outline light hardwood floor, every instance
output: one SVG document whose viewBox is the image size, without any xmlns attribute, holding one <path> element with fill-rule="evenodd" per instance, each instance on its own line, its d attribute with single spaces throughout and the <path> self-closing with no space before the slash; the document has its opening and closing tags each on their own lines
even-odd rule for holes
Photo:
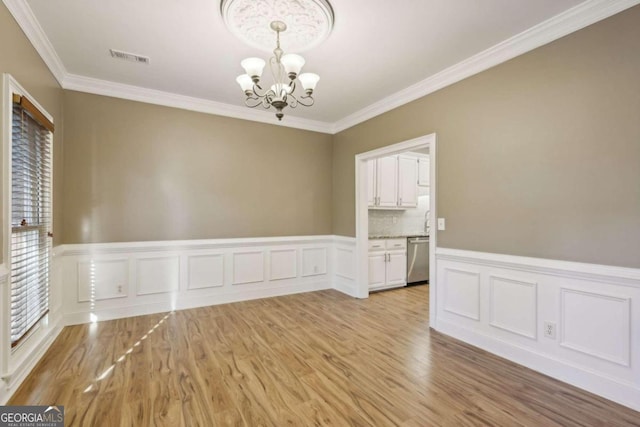
<svg viewBox="0 0 640 427">
<path fill-rule="evenodd" d="M 181 311 L 65 328 L 50 350 L 12 398 L 11 404 L 65 404 L 67 425 L 90 426 L 286 426 L 442 426 L 600 426 L 640 426 L 640 414 L 517 365 L 428 329 L 428 286 L 420 286 L 372 294 L 368 300 L 356 300 L 332 290 Z"/>
</svg>

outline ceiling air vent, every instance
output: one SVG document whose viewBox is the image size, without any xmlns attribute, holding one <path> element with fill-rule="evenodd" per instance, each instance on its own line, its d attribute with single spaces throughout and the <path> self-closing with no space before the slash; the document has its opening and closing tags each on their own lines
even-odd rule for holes
<svg viewBox="0 0 640 427">
<path fill-rule="evenodd" d="M 148 57 L 135 54 L 117 50 L 113 49 L 110 49 L 111 56 L 115 58 L 130 61 L 132 62 L 148 64 L 150 62 L 150 58 Z"/>
</svg>

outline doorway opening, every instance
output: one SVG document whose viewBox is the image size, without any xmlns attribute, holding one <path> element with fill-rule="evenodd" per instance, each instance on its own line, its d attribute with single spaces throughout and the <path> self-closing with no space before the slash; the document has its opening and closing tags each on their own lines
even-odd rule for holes
<svg viewBox="0 0 640 427">
<path fill-rule="evenodd" d="M 429 157 L 429 193 L 428 197 L 429 207 L 428 227 L 429 231 L 429 300 L 430 326 L 436 328 L 436 294 L 437 290 L 436 275 L 436 256 L 435 252 L 437 245 L 437 205 L 436 160 L 437 156 L 436 147 L 436 133 L 394 144 L 356 155 L 355 160 L 356 196 L 356 283 L 358 298 L 367 298 L 369 294 L 369 212 L 370 201 L 369 161 L 409 152 L 420 152 L 428 149 Z"/>
</svg>

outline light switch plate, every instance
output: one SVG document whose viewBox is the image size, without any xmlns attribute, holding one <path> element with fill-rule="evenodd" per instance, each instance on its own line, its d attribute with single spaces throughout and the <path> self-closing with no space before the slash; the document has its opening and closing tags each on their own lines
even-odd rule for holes
<svg viewBox="0 0 640 427">
<path fill-rule="evenodd" d="M 444 231 L 445 229 L 445 218 L 438 218 L 437 223 L 437 227 L 439 231 Z"/>
</svg>

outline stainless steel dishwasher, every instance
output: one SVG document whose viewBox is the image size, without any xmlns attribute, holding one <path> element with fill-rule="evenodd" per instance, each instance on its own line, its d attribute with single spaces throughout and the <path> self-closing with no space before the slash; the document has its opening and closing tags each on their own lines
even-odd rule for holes
<svg viewBox="0 0 640 427">
<path fill-rule="evenodd" d="M 407 284 L 415 284 L 421 282 L 428 282 L 429 278 L 429 237 L 408 237 L 407 254 Z"/>
</svg>

